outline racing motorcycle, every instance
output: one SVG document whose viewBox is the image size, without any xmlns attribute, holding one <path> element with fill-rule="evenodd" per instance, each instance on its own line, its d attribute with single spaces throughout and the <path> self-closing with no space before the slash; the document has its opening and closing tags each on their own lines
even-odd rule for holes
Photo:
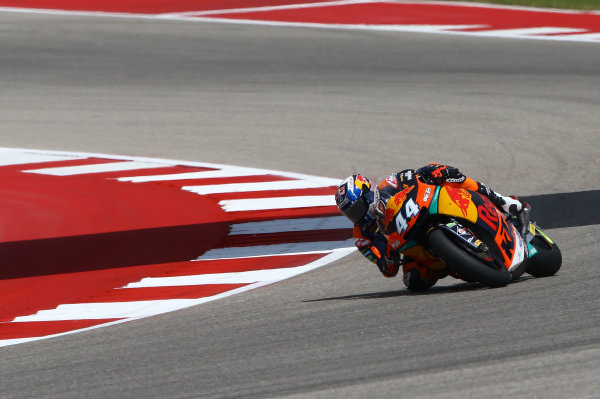
<svg viewBox="0 0 600 399">
<path fill-rule="evenodd" d="M 518 219 L 501 211 L 486 197 L 476 192 L 454 187 L 430 185 L 419 180 L 411 170 L 397 174 L 398 178 L 392 177 L 374 194 L 379 227 L 387 238 L 392 255 L 401 253 L 434 270 L 443 270 L 452 276 L 470 282 L 478 282 L 491 287 L 503 286 L 527 273 L 536 277 L 552 276 L 560 269 L 562 261 L 561 253 L 555 242 L 533 221 L 522 228 L 523 236 L 519 233 Z"/>
</svg>

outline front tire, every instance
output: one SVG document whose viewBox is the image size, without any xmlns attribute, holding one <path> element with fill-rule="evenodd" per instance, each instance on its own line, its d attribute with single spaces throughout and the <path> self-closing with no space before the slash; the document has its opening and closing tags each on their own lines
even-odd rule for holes
<svg viewBox="0 0 600 399">
<path fill-rule="evenodd" d="M 532 239 L 531 244 L 537 249 L 538 253 L 532 257 L 526 271 L 529 274 L 535 277 L 547 277 L 556 274 L 561 267 L 562 263 L 562 256 L 560 251 L 556 244 L 551 245 L 541 238 L 536 236 Z"/>
<path fill-rule="evenodd" d="M 491 287 L 499 287 L 507 285 L 511 281 L 511 276 L 508 270 L 504 267 L 495 269 L 479 261 L 461 249 L 450 240 L 442 230 L 438 229 L 434 229 L 427 238 L 429 249 L 433 252 L 446 263 L 450 270 L 454 272 L 467 281 L 476 281 Z"/>
</svg>

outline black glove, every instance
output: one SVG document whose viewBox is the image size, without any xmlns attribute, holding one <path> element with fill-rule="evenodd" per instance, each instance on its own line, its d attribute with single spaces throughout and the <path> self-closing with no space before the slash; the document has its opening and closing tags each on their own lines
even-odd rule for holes
<svg viewBox="0 0 600 399">
<path fill-rule="evenodd" d="M 432 281 L 427 279 L 421 278 L 418 270 L 413 269 L 405 273 L 403 277 L 403 281 L 408 290 L 412 292 L 420 292 L 425 291 L 432 287 L 437 281 Z"/>
<path fill-rule="evenodd" d="M 384 255 L 379 258 L 377 262 L 377 265 L 381 272 L 387 277 L 392 277 L 396 276 L 402 264 L 401 256 L 397 253 L 394 252 L 390 254 L 390 257 L 387 257 Z"/>
<path fill-rule="evenodd" d="M 436 163 L 430 163 L 430 164 L 420 168 L 416 172 L 423 181 L 428 184 L 441 185 L 445 183 L 460 183 L 464 182 L 466 178 L 457 168 Z"/>
</svg>

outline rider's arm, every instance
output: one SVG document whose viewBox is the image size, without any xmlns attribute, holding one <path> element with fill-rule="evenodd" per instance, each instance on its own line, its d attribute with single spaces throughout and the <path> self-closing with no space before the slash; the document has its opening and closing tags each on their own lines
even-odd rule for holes
<svg viewBox="0 0 600 399">
<path fill-rule="evenodd" d="M 353 231 L 354 243 L 362 255 L 377 265 L 382 274 L 386 277 L 393 277 L 397 275 L 399 267 L 399 264 L 392 259 L 387 258 L 387 241 L 382 234 L 375 232 L 366 233 L 360 225 L 355 225 Z"/>
<path fill-rule="evenodd" d="M 429 184 L 443 185 L 448 186 L 466 189 L 471 191 L 475 191 L 489 198 L 494 204 L 505 212 L 515 215 L 519 214 L 524 205 L 521 202 L 513 198 L 504 196 L 493 191 L 484 184 L 466 176 L 454 167 L 435 163 L 431 163 L 415 171 L 423 181 Z"/>
</svg>

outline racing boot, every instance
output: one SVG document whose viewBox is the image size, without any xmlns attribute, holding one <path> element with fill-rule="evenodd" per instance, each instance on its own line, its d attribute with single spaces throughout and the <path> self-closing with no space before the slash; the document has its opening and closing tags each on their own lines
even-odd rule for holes
<svg viewBox="0 0 600 399">
<path fill-rule="evenodd" d="M 522 238 L 526 241 L 526 236 L 528 232 L 528 229 L 531 218 L 531 206 L 527 203 L 522 203 L 522 207 L 521 211 L 517 215 L 517 227 Z"/>
<path fill-rule="evenodd" d="M 478 187 L 478 192 L 487 197 L 499 208 L 504 212 L 514 217 L 516 226 L 521 236 L 525 238 L 530 220 L 531 214 L 531 206 L 527 203 L 523 203 L 514 196 L 504 196 L 495 192 L 489 188 L 483 183 L 477 181 Z"/>
</svg>

